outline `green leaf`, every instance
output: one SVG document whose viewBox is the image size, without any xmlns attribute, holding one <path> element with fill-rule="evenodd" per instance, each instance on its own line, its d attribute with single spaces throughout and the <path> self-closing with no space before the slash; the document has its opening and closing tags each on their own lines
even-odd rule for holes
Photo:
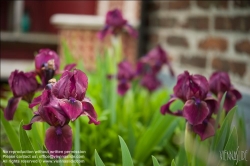
<svg viewBox="0 0 250 166">
<path fill-rule="evenodd" d="M 13 149 L 13 150 L 18 151 L 22 150 L 21 149 L 21 147 L 18 140 L 19 140 L 17 133 L 15 131 L 7 120 L 5 119 L 2 111 L 0 111 L 1 121 L 4 129 L 8 138 Z"/>
<path fill-rule="evenodd" d="M 176 166 L 176 164 L 174 160 L 174 158 L 171 163 L 171 166 Z"/>
<path fill-rule="evenodd" d="M 26 161 L 30 161 L 30 163 L 26 163 L 26 166 L 34 166 L 32 165 L 36 166 L 40 166 L 40 163 L 36 163 L 37 160 L 38 162 L 38 157 L 35 152 L 33 147 L 27 135 L 26 131 L 22 128 L 23 124 L 23 122 L 21 122 L 20 125 L 19 130 L 20 138 L 20 142 L 22 149 L 22 151 L 27 151 L 30 153 L 23 153 L 24 156 L 31 156 L 27 158 L 25 158 Z"/>
<path fill-rule="evenodd" d="M 120 144 L 121 144 L 122 156 L 122 165 L 125 166 L 133 166 L 133 162 L 128 148 L 125 142 L 122 138 L 122 137 L 119 136 Z"/>
<path fill-rule="evenodd" d="M 153 166 L 160 166 L 157 160 L 154 156 L 152 156 L 153 164 Z"/>
<path fill-rule="evenodd" d="M 235 107 L 230 111 L 229 112 L 224 120 L 222 125 L 221 127 L 216 134 L 214 140 L 215 138 L 215 142 L 213 146 L 213 149 L 218 152 L 218 151 L 223 149 L 225 146 L 227 139 L 229 135 L 231 125 L 235 112 L 237 108 L 238 107 Z"/>
<path fill-rule="evenodd" d="M 14 166 L 14 165 L 11 160 L 6 156 L 10 155 L 7 153 L 5 158 L 4 156 L 5 154 L 2 149 L 3 148 L 0 148 L 1 156 L 1 162 L 4 163 L 5 166 Z"/>
<path fill-rule="evenodd" d="M 95 162 L 96 166 L 105 166 L 99 155 L 97 151 L 95 149 Z"/>
</svg>

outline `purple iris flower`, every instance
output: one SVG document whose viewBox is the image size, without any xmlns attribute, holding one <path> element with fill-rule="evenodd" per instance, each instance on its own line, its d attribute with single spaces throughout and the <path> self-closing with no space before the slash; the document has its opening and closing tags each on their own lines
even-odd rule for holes
<svg viewBox="0 0 250 166">
<path fill-rule="evenodd" d="M 140 59 L 140 63 L 142 63 L 137 65 L 141 65 L 146 64 L 150 66 L 154 73 L 155 73 L 159 72 L 164 64 L 168 65 L 169 69 L 171 75 L 174 76 L 174 73 L 170 63 L 169 57 L 162 47 L 159 45 L 153 49 L 143 57 Z M 140 68 L 142 68 L 142 66 L 137 66 Z"/>
<path fill-rule="evenodd" d="M 58 55 L 53 50 L 47 49 L 40 49 L 38 54 L 35 57 L 35 66 L 37 74 L 39 75 L 42 81 L 43 87 L 45 87 L 49 80 L 53 78 L 57 70 L 58 72 L 60 65 L 60 60 Z"/>
<path fill-rule="evenodd" d="M 209 87 L 208 81 L 204 76 L 196 74 L 197 75 L 190 75 L 188 71 L 184 71 L 184 73 L 179 75 L 177 79 L 177 83 L 174 88 L 174 93 L 171 98 L 166 104 L 161 107 L 161 113 L 166 115 L 166 113 L 177 116 L 183 116 L 192 127 L 194 132 L 200 135 L 201 139 L 203 140 L 213 135 L 215 130 L 212 130 L 211 128 L 213 120 L 212 118 L 212 114 L 216 114 L 218 111 L 218 103 L 215 99 L 208 95 Z M 170 105 L 177 99 L 181 100 L 185 103 L 182 110 L 178 110 L 177 112 L 172 112 L 170 109 Z"/>
<path fill-rule="evenodd" d="M 242 97 L 241 93 L 232 86 L 228 73 L 224 72 L 215 72 L 210 76 L 209 83 L 210 87 L 210 91 L 213 93 L 217 96 L 219 101 L 220 101 L 224 93 L 227 92 L 225 99 L 224 105 L 224 109 L 228 112 L 235 106 L 237 101 L 241 99 Z"/>
<path fill-rule="evenodd" d="M 13 93 L 13 97 L 8 101 L 8 104 L 4 111 L 4 115 L 7 120 L 12 120 L 14 116 L 14 114 L 21 99 L 26 101 L 29 103 L 31 102 L 35 92 L 38 89 L 39 85 L 36 79 L 36 76 L 34 72 L 25 72 L 27 73 L 20 71 L 16 70 L 12 72 L 8 80 L 9 84 L 10 87 Z"/>
<path fill-rule="evenodd" d="M 123 28 L 126 29 L 126 30 L 131 36 L 136 37 L 138 36 L 137 32 L 131 25 L 126 22 L 128 21 L 124 19 L 120 10 L 116 9 L 109 11 L 106 15 L 105 26 L 98 34 L 98 38 L 102 40 L 109 34 L 117 35 L 117 34 L 121 32 Z"/>
<path fill-rule="evenodd" d="M 130 82 L 134 79 L 135 75 L 135 71 L 132 65 L 127 61 L 123 61 L 118 64 L 118 71 L 117 76 L 118 82 L 118 86 L 117 88 L 118 94 L 123 95 L 129 90 L 130 86 Z"/>
<path fill-rule="evenodd" d="M 157 75 L 153 73 L 149 74 L 147 74 L 143 75 L 141 81 L 141 85 L 145 88 L 150 92 L 152 92 L 159 88 L 161 85 L 161 83 L 159 79 L 158 81 Z"/>
<path fill-rule="evenodd" d="M 65 71 L 58 82 L 52 79 L 43 92 L 42 95 L 34 99 L 30 106 L 31 108 L 38 104 L 40 104 L 38 109 L 29 124 L 22 126 L 26 130 L 30 130 L 33 123 L 39 121 L 43 121 L 49 123 L 50 127 L 46 132 L 45 144 L 47 149 L 50 151 L 58 150 L 61 151 L 70 151 L 72 147 L 72 131 L 68 123 L 77 119 L 79 116 L 84 115 L 88 116 L 89 120 L 89 123 L 93 123 L 97 125 L 100 123 L 97 119 L 97 115 L 91 102 L 88 98 L 85 97 L 86 92 L 88 84 L 88 79 L 86 75 L 81 71 L 76 69 L 71 72 L 69 71 Z M 59 154 L 52 153 L 49 155 L 62 157 L 67 155 L 67 153 Z"/>
</svg>

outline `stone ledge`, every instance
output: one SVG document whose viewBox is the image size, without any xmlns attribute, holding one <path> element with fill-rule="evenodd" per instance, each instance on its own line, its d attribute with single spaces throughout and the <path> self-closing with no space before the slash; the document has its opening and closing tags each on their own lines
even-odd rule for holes
<svg viewBox="0 0 250 166">
<path fill-rule="evenodd" d="M 50 18 L 50 22 L 59 28 L 70 29 L 84 29 L 99 30 L 103 28 L 105 22 L 105 18 L 104 16 L 90 15 L 85 15 L 67 14 L 55 14 Z M 137 22 L 131 22 L 131 25 L 134 27 L 138 27 L 139 23 Z"/>
<path fill-rule="evenodd" d="M 5 59 L 1 59 L 1 63 L 0 61 L 1 67 L 1 71 L 0 75 L 1 80 L 7 80 L 9 77 L 12 71 L 16 70 L 14 69 L 25 71 L 27 71 L 27 69 L 32 68 L 33 70 L 34 66 L 33 68 L 34 65 L 32 65 L 34 61 L 32 60 L 13 60 Z"/>
<path fill-rule="evenodd" d="M 57 45 L 58 43 L 58 36 L 56 35 L 51 34 L 35 33 L 27 33 L 9 32 L 1 32 L 0 35 L 1 42 L 20 42 L 27 43 L 44 44 L 48 44 Z"/>
</svg>

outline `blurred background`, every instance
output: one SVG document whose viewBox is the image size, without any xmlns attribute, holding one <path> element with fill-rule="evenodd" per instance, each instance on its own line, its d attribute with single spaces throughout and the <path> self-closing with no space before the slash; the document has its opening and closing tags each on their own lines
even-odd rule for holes
<svg viewBox="0 0 250 166">
<path fill-rule="evenodd" d="M 123 44 L 124 53 L 132 63 L 139 57 L 142 56 L 159 43 L 168 53 L 171 58 L 173 67 L 177 75 L 187 69 L 190 73 L 204 74 L 207 78 L 214 70 L 219 70 L 228 72 L 234 85 L 245 95 L 240 102 L 240 107 L 246 115 L 247 128 L 250 128 L 250 112 L 249 108 L 250 94 L 250 1 L 239 0 L 203 1 L 194 0 L 176 1 L 138 1 L 106 1 L 102 0 L 80 1 L 35 1 L 21 0 L 19 1 L 1 1 L 1 83 L 6 83 L 9 75 L 15 69 L 25 70 L 31 66 L 34 55 L 41 48 L 49 48 L 55 50 L 61 55 L 63 54 L 62 43 L 66 43 L 73 57 L 78 60 L 82 60 L 86 64 L 86 68 L 90 70 L 94 69 L 95 56 L 97 52 L 102 45 L 96 36 L 96 32 L 103 27 L 106 12 L 112 9 L 117 8 L 121 10 L 127 20 L 139 30 L 139 38 L 135 40 L 125 34 L 123 37 Z M 163 69 L 163 73 L 167 73 L 167 69 Z M 174 84 L 174 80 L 169 83 Z"/>
</svg>

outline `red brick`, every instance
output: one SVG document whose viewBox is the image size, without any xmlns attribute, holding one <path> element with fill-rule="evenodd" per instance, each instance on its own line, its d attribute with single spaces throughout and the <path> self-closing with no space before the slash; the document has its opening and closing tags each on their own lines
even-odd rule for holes
<svg viewBox="0 0 250 166">
<path fill-rule="evenodd" d="M 240 53 L 247 53 L 250 57 L 250 40 L 244 40 L 237 42 L 235 45 L 235 50 Z"/>
<path fill-rule="evenodd" d="M 220 30 L 232 30 L 233 28 L 233 23 L 232 25 L 233 21 L 232 20 L 234 19 L 227 17 L 217 16 L 219 17 L 215 17 L 215 29 Z"/>
<path fill-rule="evenodd" d="M 205 39 L 200 41 L 199 44 L 199 48 L 205 50 L 215 50 L 226 51 L 226 50 L 228 46 L 227 40 L 223 39 L 225 38 L 215 37 L 209 37 Z"/>
<path fill-rule="evenodd" d="M 189 17 L 183 27 L 197 30 L 207 30 L 209 26 L 209 21 L 208 17 Z"/>
<path fill-rule="evenodd" d="M 237 31 L 248 32 L 250 29 L 250 15 L 246 15 L 248 16 L 238 16 L 234 17 L 233 21 L 232 25 L 233 23 L 233 29 Z"/>
<path fill-rule="evenodd" d="M 197 0 L 196 2 L 198 7 L 202 8 L 203 9 L 208 9 L 213 6 L 219 8 L 224 8 L 224 9 L 228 8 L 228 2 L 226 0 L 224 1 L 225 0 L 217 1 L 219 0 L 215 1 L 213 0 L 205 1 Z"/>
<path fill-rule="evenodd" d="M 159 36 L 156 34 L 149 34 L 148 37 L 148 42 L 152 45 L 156 45 L 159 41 Z"/>
<path fill-rule="evenodd" d="M 222 59 L 218 58 L 214 58 L 212 61 L 212 67 L 217 70 L 222 71 L 231 72 L 235 74 L 237 74 L 242 77 L 243 77 L 246 72 L 246 70 L 247 66 L 245 62 L 239 62 L 231 60 Z"/>
<path fill-rule="evenodd" d="M 186 64 L 192 66 L 201 68 L 205 68 L 206 66 L 206 59 L 207 58 L 198 56 L 190 57 L 182 55 L 180 59 L 181 64 Z"/>
<path fill-rule="evenodd" d="M 180 10 L 189 9 L 190 7 L 190 1 L 188 0 L 183 1 L 177 0 L 179 1 L 167 1 L 163 2 L 163 8 L 169 10 Z"/>
<path fill-rule="evenodd" d="M 177 36 L 168 36 L 167 39 L 167 43 L 172 46 L 175 46 L 188 47 L 188 43 L 185 37 Z"/>
<path fill-rule="evenodd" d="M 168 17 L 166 18 L 164 18 L 160 19 L 159 24 L 159 26 L 167 28 L 172 28 L 176 26 L 177 24 L 177 19 L 176 18 Z"/>
<path fill-rule="evenodd" d="M 246 32 L 250 30 L 250 15 L 248 16 L 241 16 L 231 17 L 227 17 L 219 16 L 215 18 L 215 29 L 220 30 L 230 30 Z"/>
</svg>

